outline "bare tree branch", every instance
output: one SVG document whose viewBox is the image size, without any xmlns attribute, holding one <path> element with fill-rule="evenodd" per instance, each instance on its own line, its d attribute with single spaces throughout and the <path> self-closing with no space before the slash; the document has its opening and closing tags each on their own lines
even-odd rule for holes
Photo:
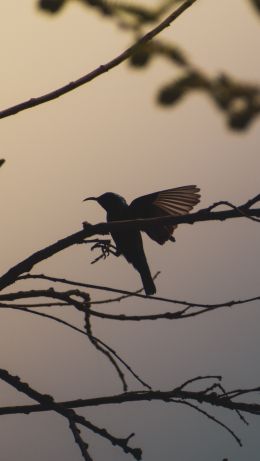
<svg viewBox="0 0 260 461">
<path fill-rule="evenodd" d="M 46 313 L 34 311 L 27 307 L 27 308 L 20 305 L 6 304 L 0 303 L 0 308 L 6 308 L 15 310 L 46 318 L 53 320 L 70 328 L 88 337 L 89 337 L 89 333 L 62 319 Z M 113 348 L 99 338 L 92 335 L 92 339 L 98 344 L 99 344 L 104 348 L 118 360 L 129 372 L 141 385 L 149 389 L 152 387 L 144 381 L 133 369 L 125 360 L 123 360 Z M 63 306 L 68 306 L 68 304 L 64 302 Z M 46 307 L 46 305 L 43 306 Z"/>
<path fill-rule="evenodd" d="M 137 460 L 141 460 L 141 449 L 129 447 L 128 443 L 130 436 L 123 438 L 118 438 L 113 436 L 105 428 L 100 428 L 84 418 L 83 416 L 77 414 L 74 410 L 67 408 L 61 404 L 54 401 L 53 396 L 42 394 L 34 389 L 26 383 L 22 382 L 18 376 L 13 376 L 6 370 L 0 368 L 0 379 L 9 384 L 18 391 L 23 393 L 32 399 L 37 401 L 47 411 L 54 411 L 69 420 L 69 422 L 73 421 L 73 424 L 79 424 L 111 442 L 112 444 L 121 448 L 125 453 L 129 453 Z M 73 434 L 75 438 L 74 431 Z"/>
<path fill-rule="evenodd" d="M 142 401 L 160 401 L 169 402 L 172 398 L 177 398 L 194 400 L 201 403 L 207 403 L 213 406 L 221 407 L 233 410 L 238 410 L 249 414 L 260 415 L 260 403 L 237 402 L 232 400 L 234 397 L 246 394 L 258 394 L 260 391 L 260 386 L 250 389 L 240 390 L 238 395 L 236 391 L 230 391 L 225 394 L 218 394 L 215 392 L 210 393 L 203 391 L 192 391 L 182 390 L 181 386 L 167 391 L 135 391 L 109 396 L 105 396 L 86 399 L 82 399 L 59 402 L 59 404 L 67 408 L 95 407 L 102 405 L 111 405 Z M 0 415 L 7 414 L 27 413 L 35 412 L 50 411 L 46 408 L 40 406 L 42 405 L 20 405 L 18 406 L 12 406 L 0 407 Z"/>
<path fill-rule="evenodd" d="M 169 391 L 148 391 L 128 392 L 121 394 L 110 396 L 99 397 L 90 399 L 81 399 L 56 403 L 48 396 L 43 396 L 30 388 L 27 384 L 21 383 L 19 378 L 11 376 L 6 370 L 0 370 L 0 378 L 40 403 L 40 405 L 24 405 L 4 407 L 0 407 L 0 415 L 39 412 L 53 410 L 61 414 L 67 418 L 71 417 L 74 423 L 82 424 L 100 435 L 104 436 L 99 429 L 93 429 L 91 423 L 82 420 L 71 408 L 89 407 L 103 405 L 110 405 L 144 401 L 150 402 L 155 401 L 160 401 L 168 403 L 180 403 L 185 404 L 197 410 L 227 430 L 236 440 L 241 445 L 241 441 L 236 435 L 233 430 L 216 418 L 190 401 L 195 401 L 200 405 L 204 403 L 214 406 L 251 414 L 260 415 L 260 403 L 234 402 L 233 398 L 248 393 L 255 394 L 259 393 L 260 387 L 244 390 L 236 391 L 230 391 L 223 394 L 223 388 L 219 383 L 221 376 L 198 376 Z M 184 390 L 184 388 L 197 381 L 206 381 L 209 379 L 216 379 L 216 383 L 199 391 Z M 120 446 L 120 441 L 122 442 L 125 450 L 125 445 L 130 437 L 126 439 L 116 439 L 116 444 Z M 106 433 L 105 437 L 112 441 L 114 437 Z M 140 459 L 132 453 L 131 453 L 136 459 Z M 217 390 L 220 389 L 220 394 Z"/>
<path fill-rule="evenodd" d="M 14 283 L 21 274 L 28 272 L 38 263 L 69 247 L 73 245 L 81 243 L 87 238 L 97 234 L 105 235 L 115 230 L 123 231 L 130 228 L 145 230 L 151 223 L 166 223 L 175 225 L 186 224 L 193 224 L 197 222 L 217 220 L 223 221 L 227 219 L 246 217 L 244 218 L 256 217 L 260 217 L 260 208 L 251 208 L 248 203 L 255 203 L 260 201 L 260 194 L 242 205 L 233 209 L 225 211 L 210 211 L 210 207 L 199 211 L 195 213 L 191 213 L 183 216 L 167 216 L 162 218 L 144 219 L 121 221 L 116 221 L 92 225 L 85 222 L 83 230 L 77 232 L 33 254 L 10 269 L 0 279 L 0 291 L 13 283 Z"/>
<path fill-rule="evenodd" d="M 138 293 L 139 290 L 132 292 L 116 288 L 99 285 L 90 284 L 76 281 L 69 280 L 62 278 L 54 277 L 43 274 L 28 274 L 19 277 L 18 280 L 41 279 L 43 280 L 66 284 L 74 286 L 78 286 L 92 289 L 97 290 L 112 292 L 121 294 L 125 296 L 137 297 L 143 299 L 148 299 L 154 301 L 160 301 L 165 302 L 171 304 L 175 304 L 184 306 L 189 309 L 193 307 L 200 308 L 205 308 L 205 310 L 215 309 L 223 307 L 230 307 L 241 304 L 249 303 L 254 301 L 259 300 L 259 296 L 252 297 L 239 300 L 228 300 L 221 303 L 209 304 L 199 302 L 195 303 L 190 301 L 176 299 L 172 298 L 168 298 L 156 296 L 148 296 Z M 91 300 L 91 305 L 100 304 L 106 303 L 108 300 L 96 301 Z M 41 304 L 33 304 L 27 307 L 42 307 Z M 117 301 L 118 298 L 113 299 L 109 299 L 108 301 Z M 6 296 L 1 294 L 0 295 L 0 301 L 4 299 L 2 296 Z M 175 315 L 176 313 L 169 313 L 169 315 Z M 95 311 L 91 310 L 92 314 Z M 46 306 L 45 302 L 43 306 Z M 182 310 L 182 315 L 184 312 Z"/>
<path fill-rule="evenodd" d="M 95 317 L 111 320 L 128 321 L 158 320 L 161 319 L 174 320 L 193 317 L 225 307 L 230 307 L 250 303 L 259 300 L 260 296 L 238 300 L 231 300 L 220 303 L 212 304 L 205 304 L 179 300 L 168 298 L 154 297 L 149 297 L 132 292 L 128 294 L 132 296 L 136 296 L 155 301 L 161 301 L 173 304 L 178 304 L 186 307 L 174 312 L 166 312 L 157 314 L 137 315 L 115 314 L 106 313 L 94 310 L 90 307 L 87 308 L 89 314 Z M 73 305 L 76 309 L 85 313 L 86 310 L 80 301 L 76 301 L 70 296 L 75 295 L 80 296 L 81 291 L 75 290 L 71 290 L 62 292 L 55 290 L 52 287 L 47 289 L 23 291 L 0 294 L 0 308 L 4 300 L 5 301 L 13 301 L 18 299 L 22 299 L 43 297 L 66 300 L 66 305 L 68 306 Z M 22 278 L 30 279 L 50 279 L 60 283 L 63 279 L 58 279 L 41 275 L 29 275 Z M 110 288 L 94 285 L 95 288 L 106 290 Z M 85 284 L 67 281 L 66 283 L 73 283 L 81 286 L 85 286 Z M 4 304 L 3 307 L 8 307 L 12 308 L 13 304 Z M 14 305 L 14 308 L 22 308 L 23 305 Z M 41 305 L 34 304 L 33 307 L 41 307 Z M 110 290 L 120 291 L 111 287 Z M 122 290 L 123 293 L 129 293 Z"/>
<path fill-rule="evenodd" d="M 242 444 L 242 443 L 240 439 L 235 433 L 233 430 L 228 427 L 228 426 L 218 419 L 210 414 L 206 411 L 200 408 L 196 405 L 186 401 L 182 399 L 171 399 L 170 401 L 174 403 L 179 403 L 190 407 L 194 409 L 208 418 L 225 429 L 228 433 L 229 432 L 239 445 L 241 448 Z"/>
<path fill-rule="evenodd" d="M 75 81 L 44 95 L 31 99 L 8 108 L 4 110 L 0 111 L 0 118 L 4 118 L 15 114 L 22 111 L 39 105 L 57 98 L 89 82 L 120 64 L 129 58 L 138 48 L 151 40 L 167 27 L 198 0 L 187 0 L 157 26 L 143 36 L 135 43 L 115 58 L 105 64 L 100 66 L 89 73 L 80 78 Z"/>
<path fill-rule="evenodd" d="M 82 439 L 79 428 L 77 426 L 73 418 L 74 417 L 68 416 L 69 426 L 73 434 L 75 442 L 79 446 L 82 456 L 85 461 L 93 461 L 93 458 L 89 455 L 88 450 L 88 444 Z"/>
</svg>

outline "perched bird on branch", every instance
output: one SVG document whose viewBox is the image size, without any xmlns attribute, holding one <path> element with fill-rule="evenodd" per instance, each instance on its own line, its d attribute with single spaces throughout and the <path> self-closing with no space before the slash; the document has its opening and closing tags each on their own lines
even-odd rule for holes
<svg viewBox="0 0 260 461">
<path fill-rule="evenodd" d="M 146 219 L 167 216 L 178 216 L 187 214 L 200 200 L 199 189 L 196 185 L 189 185 L 157 192 L 137 198 L 129 205 L 123 197 L 114 193 L 110 192 L 105 193 L 98 197 L 88 197 L 83 201 L 92 200 L 96 201 L 107 211 L 107 221 L 118 221 L 125 220 Z M 156 290 L 146 258 L 144 251 L 142 239 L 140 230 L 136 229 L 121 231 L 113 231 L 111 234 L 116 246 L 116 253 L 118 256 L 122 254 L 126 259 L 140 274 L 146 295 L 153 295 Z M 150 238 L 162 245 L 169 240 L 174 241 L 172 234 L 177 225 L 162 224 L 152 224 L 144 230 Z"/>
</svg>

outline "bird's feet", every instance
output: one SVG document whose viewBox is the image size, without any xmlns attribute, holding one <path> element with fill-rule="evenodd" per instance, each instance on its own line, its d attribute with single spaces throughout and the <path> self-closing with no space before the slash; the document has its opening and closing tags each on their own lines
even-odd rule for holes
<svg viewBox="0 0 260 461">
<path fill-rule="evenodd" d="M 100 260 L 101 259 L 105 259 L 111 254 L 115 254 L 113 255 L 118 256 L 118 253 L 116 248 L 111 242 L 109 239 L 103 240 L 97 240 L 95 244 L 91 247 L 91 251 L 92 251 L 97 248 L 101 249 L 101 254 L 90 263 L 93 264 Z"/>
</svg>

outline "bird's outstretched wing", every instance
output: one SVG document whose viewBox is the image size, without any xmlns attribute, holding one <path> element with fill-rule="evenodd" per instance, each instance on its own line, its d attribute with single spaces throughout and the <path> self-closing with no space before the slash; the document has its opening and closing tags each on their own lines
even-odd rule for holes
<svg viewBox="0 0 260 461">
<path fill-rule="evenodd" d="M 199 188 L 194 185 L 190 185 L 186 186 L 180 187 L 157 192 L 137 198 L 129 205 L 129 209 L 132 219 L 141 219 L 168 216 L 178 216 L 187 214 L 200 200 Z M 172 233 L 177 226 L 162 224 L 154 224 L 144 231 L 149 235 L 149 237 L 162 245 L 168 240 L 173 240 Z"/>
</svg>

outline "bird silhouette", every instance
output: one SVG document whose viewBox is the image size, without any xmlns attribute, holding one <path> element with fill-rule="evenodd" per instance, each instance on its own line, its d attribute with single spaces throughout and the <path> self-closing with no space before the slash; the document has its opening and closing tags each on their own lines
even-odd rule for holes
<svg viewBox="0 0 260 461">
<path fill-rule="evenodd" d="M 88 197 L 83 201 L 92 200 L 96 201 L 107 211 L 107 221 L 115 221 L 141 219 L 152 218 L 167 216 L 178 216 L 187 214 L 200 200 L 199 188 L 195 184 L 181 187 L 172 188 L 136 198 L 129 206 L 125 199 L 119 195 L 111 192 L 105 193 L 98 197 Z M 116 255 L 123 255 L 126 259 L 140 274 L 146 295 L 151 295 L 155 294 L 156 290 L 146 258 L 144 251 L 140 229 L 131 229 L 123 231 L 113 231 L 111 234 L 116 246 Z M 168 240 L 175 241 L 172 234 L 176 227 L 170 224 L 163 223 L 157 224 L 150 225 L 143 230 L 147 233 L 150 238 L 162 245 Z"/>
</svg>

